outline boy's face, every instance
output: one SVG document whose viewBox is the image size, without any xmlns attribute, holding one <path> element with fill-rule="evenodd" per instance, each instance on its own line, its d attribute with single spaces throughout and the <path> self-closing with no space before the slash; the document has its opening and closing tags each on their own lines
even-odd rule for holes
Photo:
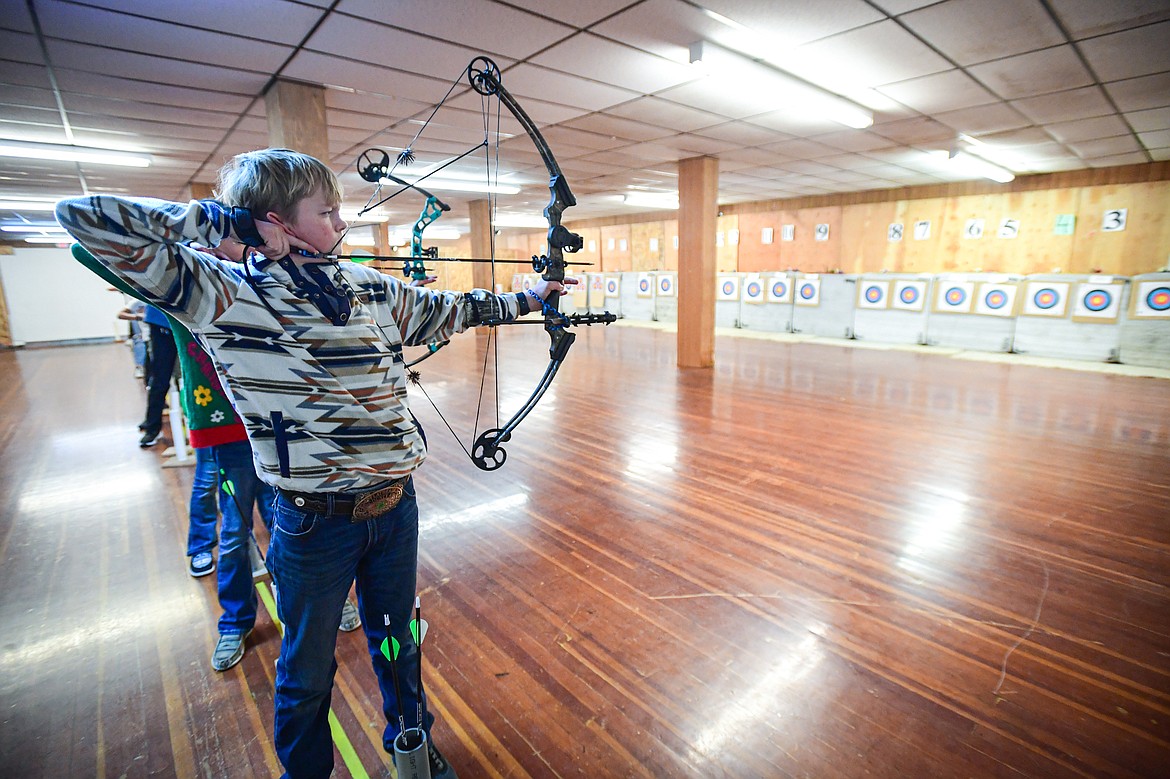
<svg viewBox="0 0 1170 779">
<path fill-rule="evenodd" d="M 319 253 L 329 253 L 344 233 L 347 224 L 339 215 L 339 204 L 328 201 L 323 193 L 318 192 L 298 202 L 294 208 L 290 218 L 281 220 L 270 213 L 268 219 L 282 224 L 285 230 L 311 246 Z"/>
</svg>

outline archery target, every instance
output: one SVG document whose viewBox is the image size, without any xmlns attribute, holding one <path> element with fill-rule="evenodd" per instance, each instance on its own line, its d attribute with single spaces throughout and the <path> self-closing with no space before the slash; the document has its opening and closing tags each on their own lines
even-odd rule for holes
<svg viewBox="0 0 1170 779">
<path fill-rule="evenodd" d="M 540 282 L 540 276 L 536 274 L 522 274 L 522 291 L 527 291 L 534 288 Z"/>
<path fill-rule="evenodd" d="M 620 298 L 620 276 L 616 275 L 609 275 L 605 277 L 605 298 Z"/>
<path fill-rule="evenodd" d="M 864 280 L 858 286 L 857 309 L 888 309 L 890 281 L 876 281 Z"/>
<path fill-rule="evenodd" d="M 795 301 L 797 305 L 806 306 L 818 306 L 820 302 L 820 279 L 816 277 L 807 276 L 797 280 L 795 288 L 796 297 Z"/>
<path fill-rule="evenodd" d="M 890 304 L 892 308 L 907 311 L 922 311 L 924 307 L 927 282 L 919 280 L 902 280 L 896 282 Z"/>
<path fill-rule="evenodd" d="M 1152 281 L 1141 281 L 1137 283 L 1134 293 L 1134 301 L 1131 314 L 1132 318 L 1157 319 L 1170 319 L 1170 280 L 1165 279 Z"/>
<path fill-rule="evenodd" d="M 1078 321 L 1101 323 L 1117 322 L 1120 310 L 1122 286 L 1107 282 L 1103 283 L 1083 282 L 1078 285 L 1076 294 L 1073 315 Z"/>
<path fill-rule="evenodd" d="M 524 292 L 524 287 L 522 286 L 523 274 L 515 273 L 512 278 L 511 291 L 515 293 Z"/>
<path fill-rule="evenodd" d="M 666 273 L 658 276 L 656 280 L 657 284 L 657 295 L 670 297 L 675 295 L 675 276 L 671 273 Z"/>
<path fill-rule="evenodd" d="M 1067 308 L 1067 302 L 1070 286 L 1068 282 L 1048 281 L 1029 281 L 1025 287 L 1022 315 L 1060 318 L 1066 315 Z"/>
<path fill-rule="evenodd" d="M 965 314 L 971 312 L 974 298 L 974 282 L 947 281 L 943 280 L 938 287 L 938 291 L 935 301 L 935 311 L 942 313 L 960 313 Z"/>
<path fill-rule="evenodd" d="M 737 276 L 729 275 L 722 275 L 717 278 L 717 301 L 734 301 L 739 299 L 740 280 Z"/>
<path fill-rule="evenodd" d="M 742 299 L 745 302 L 755 304 L 763 304 L 765 301 L 765 290 L 764 285 L 758 274 L 754 274 L 745 277 L 743 282 Z"/>
<path fill-rule="evenodd" d="M 1001 283 L 984 283 L 979 286 L 974 313 L 987 316 L 1010 317 L 1014 316 L 1015 311 L 1016 285 Z"/>
<path fill-rule="evenodd" d="M 642 298 L 648 298 L 653 296 L 654 290 L 654 284 L 652 276 L 647 273 L 639 273 L 637 279 L 637 297 Z"/>
<path fill-rule="evenodd" d="M 768 302 L 779 303 L 789 303 L 792 299 L 793 286 L 787 276 L 777 276 L 770 279 L 767 286 L 767 298 Z"/>
</svg>

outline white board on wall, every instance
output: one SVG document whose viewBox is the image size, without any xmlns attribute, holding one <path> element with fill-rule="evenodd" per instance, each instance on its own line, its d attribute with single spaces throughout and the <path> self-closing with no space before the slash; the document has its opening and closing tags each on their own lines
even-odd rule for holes
<svg viewBox="0 0 1170 779">
<path fill-rule="evenodd" d="M 9 315 L 11 334 L 14 344 L 96 338 L 111 338 L 127 329 L 116 318 L 116 314 L 125 305 L 122 293 L 108 291 L 108 284 L 76 261 L 68 249 L 58 248 L 16 249 L 13 255 L 0 255 L 0 277 Z"/>
</svg>

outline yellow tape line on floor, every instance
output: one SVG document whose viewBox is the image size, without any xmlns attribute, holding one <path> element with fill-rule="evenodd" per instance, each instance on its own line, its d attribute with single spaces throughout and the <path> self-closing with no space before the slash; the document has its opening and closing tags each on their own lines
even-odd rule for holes
<svg viewBox="0 0 1170 779">
<path fill-rule="evenodd" d="M 353 779 L 369 779 L 369 775 L 362 764 L 341 724 L 330 707 L 328 718 L 333 741 Z M 276 614 L 276 605 L 271 591 L 265 582 L 259 580 L 255 585 L 259 596 L 274 623 L 283 637 L 284 627 Z"/>
</svg>

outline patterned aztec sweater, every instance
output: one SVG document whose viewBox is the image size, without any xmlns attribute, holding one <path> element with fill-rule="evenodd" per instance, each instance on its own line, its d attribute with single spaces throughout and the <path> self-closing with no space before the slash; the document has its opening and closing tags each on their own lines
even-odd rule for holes
<svg viewBox="0 0 1170 779">
<path fill-rule="evenodd" d="M 185 326 L 164 312 L 175 342 L 183 379 L 180 397 L 192 447 L 201 448 L 246 440 L 246 431 L 222 387 L 211 357 L 199 344 Z M 138 299 L 140 294 L 98 261 L 90 252 L 80 245 L 74 245 L 71 252 L 80 263 L 121 291 Z"/>
<path fill-rule="evenodd" d="M 308 492 L 363 491 L 414 471 L 425 457 L 425 443 L 408 409 L 402 347 L 445 340 L 479 321 L 476 303 L 461 293 L 432 291 L 408 285 L 354 263 L 306 265 L 294 280 L 292 262 L 259 261 L 248 269 L 191 248 L 189 242 L 215 247 L 230 231 L 229 214 L 215 202 L 170 203 L 162 200 L 93 196 L 60 201 L 56 219 L 105 266 L 128 283 L 142 297 L 190 328 L 216 360 L 221 376 L 248 433 L 260 478 L 278 488 Z M 326 316 L 308 297 L 335 292 L 331 283 L 347 290 L 350 307 L 344 322 Z M 528 310 L 518 296 L 475 292 L 506 321 Z M 304 283 L 306 275 L 325 282 L 322 287 Z"/>
</svg>

